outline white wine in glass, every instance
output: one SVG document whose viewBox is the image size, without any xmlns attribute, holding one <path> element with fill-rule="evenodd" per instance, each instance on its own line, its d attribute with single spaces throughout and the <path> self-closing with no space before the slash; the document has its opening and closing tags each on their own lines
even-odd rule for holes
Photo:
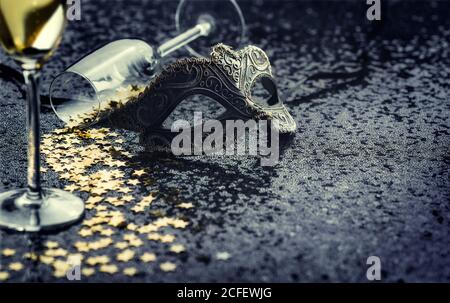
<svg viewBox="0 0 450 303">
<path fill-rule="evenodd" d="M 40 180 L 40 110 L 39 87 L 39 75 L 41 67 L 52 54 L 60 42 L 65 25 L 65 14 L 66 8 L 63 0 L 0 0 L 0 43 L 9 56 L 15 60 L 22 68 L 27 88 L 27 116 L 28 150 L 28 187 L 23 189 L 16 189 L 0 194 L 0 227 L 19 231 L 34 232 L 53 230 L 67 226 L 79 220 L 84 212 L 84 203 L 77 197 L 59 189 L 42 188 Z"/>
</svg>

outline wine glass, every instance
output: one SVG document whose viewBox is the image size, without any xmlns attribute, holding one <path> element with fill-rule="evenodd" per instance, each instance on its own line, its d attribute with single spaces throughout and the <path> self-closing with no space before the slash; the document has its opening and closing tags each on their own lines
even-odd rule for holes
<svg viewBox="0 0 450 303">
<path fill-rule="evenodd" d="M 34 232 L 53 230 L 72 224 L 82 217 L 84 210 L 84 204 L 80 198 L 59 189 L 42 188 L 40 177 L 40 118 L 39 77 L 41 67 L 52 54 L 61 40 L 66 21 L 66 6 L 62 0 L 0 0 L 0 42 L 5 51 L 21 66 L 27 88 L 27 121 L 28 143 L 28 187 L 9 191 L 0 194 L 0 227 L 17 231 Z"/>
<path fill-rule="evenodd" d="M 114 41 L 83 57 L 55 78 L 50 87 L 50 101 L 53 109 L 59 118 L 69 126 L 88 126 L 98 121 L 110 113 L 118 103 L 126 102 L 127 98 L 139 94 L 161 68 L 161 59 L 185 45 L 189 52 L 196 56 L 205 56 L 213 45 L 222 42 L 237 48 L 245 38 L 246 27 L 242 12 L 235 0 L 181 0 L 178 6 L 175 17 L 176 28 L 180 34 L 157 47 L 153 47 L 141 39 L 123 39 Z"/>
</svg>

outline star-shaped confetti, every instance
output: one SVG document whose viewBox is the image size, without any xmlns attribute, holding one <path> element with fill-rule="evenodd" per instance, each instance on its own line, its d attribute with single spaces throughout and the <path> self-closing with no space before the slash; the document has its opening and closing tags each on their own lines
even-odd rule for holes
<svg viewBox="0 0 450 303">
<path fill-rule="evenodd" d="M 165 262 L 160 264 L 160 269 L 165 272 L 170 272 L 175 270 L 176 268 L 176 264 L 171 262 Z"/>
<path fill-rule="evenodd" d="M 136 268 L 134 267 L 129 267 L 124 269 L 123 268 L 123 273 L 128 276 L 135 276 L 137 273 L 138 272 Z"/>
<path fill-rule="evenodd" d="M 227 252 L 218 252 L 216 255 L 216 259 L 219 260 L 225 261 L 229 259 L 232 256 Z"/>
<path fill-rule="evenodd" d="M 8 268 L 13 271 L 21 271 L 24 267 L 22 263 L 18 262 L 14 262 L 9 264 Z"/>
<path fill-rule="evenodd" d="M 113 274 L 117 272 L 118 271 L 118 267 L 117 266 L 113 264 L 108 264 L 110 265 L 101 265 L 99 271 L 104 273 Z"/>
<path fill-rule="evenodd" d="M 10 276 L 8 272 L 0 271 L 0 281 L 4 281 L 8 280 Z"/>
<path fill-rule="evenodd" d="M 135 252 L 133 250 L 127 249 L 118 254 L 116 257 L 117 260 L 123 262 L 127 262 L 133 259 L 135 254 Z"/>
<path fill-rule="evenodd" d="M 15 255 L 16 251 L 16 250 L 8 248 L 6 248 L 2 250 L 2 255 L 6 257 L 9 257 Z"/>
<path fill-rule="evenodd" d="M 152 262 L 156 260 L 156 255 L 153 253 L 151 253 L 147 252 L 143 254 L 140 258 L 142 261 L 147 263 L 148 262 Z"/>
<path fill-rule="evenodd" d="M 138 177 L 143 175 L 146 174 L 145 170 L 138 170 L 134 171 L 132 175 L 138 176 Z"/>
<path fill-rule="evenodd" d="M 194 207 L 192 203 L 183 202 L 183 203 L 178 204 L 177 207 L 185 209 L 189 209 Z"/>
<path fill-rule="evenodd" d="M 68 261 L 75 250 L 83 260 L 82 273 L 86 278 L 98 272 L 112 274 L 120 273 L 132 277 L 139 272 L 134 266 L 119 267 L 113 262 L 130 262 L 137 258 L 146 263 L 156 261 L 156 255 L 150 251 L 138 255 L 139 247 L 147 245 L 143 237 L 163 243 L 174 243 L 176 236 L 168 233 L 163 229 L 170 228 L 185 229 L 189 223 L 186 219 L 165 217 L 167 210 L 155 209 L 152 204 L 158 193 L 154 191 L 141 196 L 136 192 L 144 190 L 137 185 L 154 186 L 154 181 L 148 177 L 148 170 L 141 168 L 131 170 L 127 166 L 132 163 L 134 154 L 124 150 L 121 145 L 124 141 L 121 135 L 107 128 L 77 129 L 76 121 L 72 121 L 72 125 L 68 128 L 56 130 L 52 133 L 43 136 L 42 145 L 42 152 L 46 168 L 59 174 L 59 178 L 67 184 L 65 189 L 72 192 L 77 191 L 88 196 L 85 205 L 87 212 L 86 218 L 77 232 L 86 241 L 76 241 L 71 249 L 65 249 L 64 245 L 48 241 L 44 253 L 39 256 L 30 253 L 30 258 L 53 267 L 53 276 L 63 278 L 70 267 Z M 167 272 L 174 271 L 177 266 L 173 261 L 159 264 L 161 270 Z M 178 254 L 186 250 L 183 244 L 173 244 L 168 247 L 170 252 Z M 137 217 L 150 216 L 150 221 L 143 224 L 140 219 L 133 222 L 133 218 L 125 215 L 131 210 Z M 107 102 L 101 110 L 108 110 L 124 104 L 125 100 L 113 102 Z M 109 245 L 120 251 L 111 257 L 102 253 Z M 182 209 L 194 208 L 193 203 L 183 202 L 172 206 Z M 22 263 L 9 263 L 9 271 L 22 270 Z M 0 253 L 6 257 L 16 254 L 6 249 Z M 115 235 L 126 230 L 122 241 Z M 130 90 L 125 88 L 121 93 L 125 99 Z M 87 115 L 80 115 L 79 119 L 95 119 Z M 9 273 L 4 271 L 4 275 L 8 275 L 5 279 L 9 278 Z M 101 255 L 94 255 L 97 251 Z"/>
<path fill-rule="evenodd" d="M 91 276 L 95 274 L 95 269 L 90 267 L 83 267 L 81 271 L 82 275 L 87 277 Z"/>
</svg>

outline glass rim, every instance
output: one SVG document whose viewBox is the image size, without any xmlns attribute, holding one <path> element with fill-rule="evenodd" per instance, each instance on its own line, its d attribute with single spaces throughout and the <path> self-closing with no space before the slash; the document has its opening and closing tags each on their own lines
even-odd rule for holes
<svg viewBox="0 0 450 303">
<path fill-rule="evenodd" d="M 101 107 L 101 101 L 99 96 L 99 92 L 94 84 L 84 73 L 75 70 L 72 68 L 85 59 L 104 47 L 105 47 L 112 43 L 121 41 L 126 40 L 134 40 L 142 42 L 150 47 L 152 46 L 148 42 L 141 38 L 133 36 L 121 38 L 110 40 L 110 41 L 103 43 L 98 47 L 97 47 L 75 60 L 75 62 L 71 64 L 62 72 L 57 75 L 51 82 L 49 89 L 49 96 L 51 108 L 58 118 L 66 124 L 71 123 L 67 119 L 63 119 L 56 109 L 56 107 L 53 101 L 53 96 L 52 91 L 54 90 L 56 81 L 61 77 L 67 74 L 74 74 L 81 77 L 82 79 L 86 80 L 89 85 L 94 89 L 95 96 L 95 100 L 97 103 L 97 110 L 95 114 L 95 118 L 89 123 L 85 126 L 91 126 L 99 121 L 99 111 Z"/>
<path fill-rule="evenodd" d="M 74 74 L 81 77 L 82 78 L 88 82 L 90 86 L 94 89 L 95 94 L 95 98 L 94 98 L 97 104 L 97 109 L 98 109 L 95 114 L 95 119 L 94 119 L 86 126 L 89 126 L 98 122 L 99 118 L 99 111 L 101 103 L 99 97 L 98 91 L 97 89 L 91 80 L 81 73 L 77 72 L 78 71 L 71 70 L 71 67 L 75 65 L 76 63 L 71 65 L 68 69 L 61 73 L 56 76 L 52 81 L 49 88 L 49 94 L 50 104 L 52 108 L 52 109 L 58 118 L 66 124 L 67 124 L 71 123 L 65 119 L 63 119 L 56 109 L 53 102 L 53 96 L 52 92 L 56 81 L 61 77 L 67 74 Z M 81 59 L 76 61 L 78 62 L 82 60 L 82 57 Z"/>
</svg>

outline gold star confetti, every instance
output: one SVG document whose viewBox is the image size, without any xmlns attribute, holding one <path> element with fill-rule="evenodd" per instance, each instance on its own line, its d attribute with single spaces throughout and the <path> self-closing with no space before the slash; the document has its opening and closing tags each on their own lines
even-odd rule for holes
<svg viewBox="0 0 450 303">
<path fill-rule="evenodd" d="M 55 259 L 54 257 L 50 256 L 41 255 L 40 257 L 39 255 L 39 260 L 41 263 L 49 265 L 53 263 Z"/>
<path fill-rule="evenodd" d="M 91 190 L 91 194 L 96 194 L 94 195 L 100 196 L 106 193 L 107 191 L 106 189 L 100 188 L 96 187 L 98 188 L 93 188 L 95 189 Z"/>
<path fill-rule="evenodd" d="M 116 265 L 112 264 L 108 265 L 101 265 L 99 271 L 104 273 L 113 274 L 117 272 L 118 271 L 118 267 Z"/>
<path fill-rule="evenodd" d="M 167 217 L 165 217 L 157 219 L 154 223 L 155 226 L 161 227 L 165 227 L 169 225 L 169 222 L 171 222 L 171 219 Z"/>
<path fill-rule="evenodd" d="M 165 272 L 170 272 L 175 270 L 176 268 L 176 264 L 175 264 L 171 262 L 165 262 L 160 264 L 160 269 Z"/>
<path fill-rule="evenodd" d="M 29 260 L 35 261 L 39 259 L 39 256 L 35 253 L 26 253 L 22 256 L 26 259 L 30 259 Z"/>
<path fill-rule="evenodd" d="M 105 199 L 105 201 L 111 204 L 113 204 L 119 201 L 119 198 L 115 197 L 109 197 Z"/>
<path fill-rule="evenodd" d="M 84 259 L 84 255 L 80 253 L 71 253 L 73 254 L 68 254 L 67 256 L 67 260 L 70 262 L 80 262 Z M 72 261 L 73 260 L 75 261 Z"/>
<path fill-rule="evenodd" d="M 102 206 L 99 206 L 95 209 L 100 212 L 102 211 L 106 211 L 108 208 L 104 205 L 100 205 Z"/>
<path fill-rule="evenodd" d="M 164 235 L 160 237 L 160 241 L 163 243 L 170 243 L 174 241 L 175 240 L 175 236 L 174 235 L 166 234 L 168 235 Z"/>
<path fill-rule="evenodd" d="M 129 268 L 125 268 L 123 271 L 124 274 L 128 276 L 135 276 L 137 273 L 138 272 L 136 268 L 132 267 L 127 267 Z"/>
<path fill-rule="evenodd" d="M 110 163 L 117 167 L 122 167 L 126 166 L 126 162 L 122 161 L 114 161 L 116 162 L 112 162 Z"/>
<path fill-rule="evenodd" d="M 180 253 L 184 251 L 185 251 L 185 247 L 181 244 L 175 244 L 171 246 L 169 250 L 172 252 L 176 253 Z"/>
<path fill-rule="evenodd" d="M 133 201 L 134 197 L 133 199 L 133 196 L 129 195 L 126 195 L 124 196 L 120 199 L 126 202 L 130 202 Z"/>
<path fill-rule="evenodd" d="M 164 232 L 158 233 L 161 229 L 170 228 L 184 229 L 190 224 L 186 219 L 165 217 L 166 210 L 150 209 L 158 192 L 144 194 L 140 197 L 135 192 L 140 184 L 147 186 L 155 186 L 154 180 L 146 177 L 149 173 L 145 168 L 131 170 L 127 167 L 131 162 L 134 155 L 120 146 L 124 141 L 120 134 L 113 132 L 108 128 L 84 129 L 72 128 L 77 124 L 72 120 L 72 127 L 56 130 L 52 133 L 43 136 L 42 145 L 42 152 L 46 168 L 59 174 L 59 178 L 65 181 L 67 191 L 85 192 L 88 196 L 85 204 L 87 215 L 77 233 L 86 240 L 73 243 L 75 251 L 86 256 L 82 270 L 83 275 L 87 277 L 99 272 L 113 274 L 120 272 L 127 276 L 135 276 L 139 271 L 134 267 L 119 267 L 111 262 L 115 261 L 124 262 L 132 262 L 138 252 L 133 250 L 145 245 L 140 236 L 162 243 L 174 243 L 176 236 Z M 38 259 L 41 263 L 53 266 L 53 276 L 64 278 L 69 265 L 67 261 L 71 256 L 64 246 L 55 242 L 50 244 L 41 256 L 32 255 L 28 257 Z M 141 215 L 156 216 L 156 220 L 142 224 L 140 220 L 136 222 L 127 222 L 126 212 L 131 211 Z M 123 89 L 123 101 L 107 102 L 102 110 L 110 110 L 125 103 L 129 89 Z M 91 255 L 96 251 L 100 252 L 111 245 L 119 250 L 111 261 L 107 255 Z M 145 251 L 139 258 L 143 262 L 156 262 L 156 254 Z M 166 262 L 159 265 L 162 271 L 172 271 L 176 269 L 176 263 Z M 169 252 L 180 253 L 187 249 L 181 244 L 169 245 Z M 174 207 L 185 209 L 193 208 L 194 204 L 180 201 Z M 123 240 L 110 238 L 124 230 L 128 232 L 123 235 Z M 78 119 L 94 119 L 87 115 Z M 133 93 L 139 94 L 143 90 L 139 89 Z"/>
<path fill-rule="evenodd" d="M 141 239 L 137 238 L 136 239 L 129 241 L 130 246 L 138 247 L 143 245 L 143 243 Z"/>
<path fill-rule="evenodd" d="M 49 249 L 44 252 L 45 255 L 48 256 L 57 257 L 66 256 L 68 254 L 67 250 L 60 248 L 56 249 Z"/>
<path fill-rule="evenodd" d="M 9 274 L 8 272 L 0 271 L 0 281 L 7 281 L 5 280 L 9 279 Z"/>
<path fill-rule="evenodd" d="M 71 178 L 71 174 L 69 173 L 63 173 L 65 174 L 61 174 L 59 177 L 62 179 L 66 179 L 66 180 Z"/>
<path fill-rule="evenodd" d="M 127 181 L 128 184 L 136 186 L 137 185 L 141 182 L 140 181 L 136 179 L 132 179 Z"/>
<path fill-rule="evenodd" d="M 85 237 L 92 236 L 93 234 L 92 230 L 88 229 L 81 229 L 78 233 L 80 236 Z"/>
<path fill-rule="evenodd" d="M 119 242 L 114 245 L 115 247 L 120 249 L 124 249 L 128 247 L 128 243 L 126 242 Z"/>
<path fill-rule="evenodd" d="M 225 261 L 229 259 L 232 256 L 227 252 L 218 252 L 216 255 L 216 259 L 219 260 Z"/>
<path fill-rule="evenodd" d="M 189 209 L 194 207 L 192 203 L 188 203 L 185 202 L 178 204 L 177 207 L 185 209 Z"/>
<path fill-rule="evenodd" d="M 124 217 L 123 218 L 123 214 L 122 216 L 116 216 L 112 217 L 110 221 L 109 220 L 109 225 L 116 227 L 119 227 L 126 226 L 126 221 Z"/>
<path fill-rule="evenodd" d="M 76 190 L 80 188 L 77 185 L 73 184 L 70 185 L 68 185 L 64 187 L 64 190 L 71 192 L 75 191 Z M 54 170 L 56 171 L 55 168 Z"/>
<path fill-rule="evenodd" d="M 6 257 L 12 256 L 15 255 L 16 251 L 16 250 L 8 248 L 2 250 L 2 255 Z"/>
<path fill-rule="evenodd" d="M 51 241 L 47 241 L 45 244 L 46 247 L 50 249 L 53 249 L 58 247 L 59 246 L 58 242 Z"/>
<path fill-rule="evenodd" d="M 136 224 L 132 223 L 131 223 L 127 225 L 127 229 L 132 231 L 136 231 L 138 228 L 138 226 Z"/>
<path fill-rule="evenodd" d="M 65 277 L 67 272 L 71 269 L 71 265 L 68 262 L 60 260 L 55 260 L 52 265 L 53 265 L 54 269 L 53 275 L 58 278 L 60 278 Z"/>
<path fill-rule="evenodd" d="M 132 175 L 135 175 L 139 177 L 145 174 L 146 173 L 145 170 L 138 170 L 134 171 Z"/>
<path fill-rule="evenodd" d="M 175 228 L 179 228 L 184 229 L 189 223 L 185 221 L 178 219 L 179 220 L 175 220 L 169 223 Z"/>
<path fill-rule="evenodd" d="M 88 243 L 79 241 L 75 243 L 74 244 L 75 248 L 79 251 L 82 252 L 87 252 L 89 251 L 89 247 Z"/>
<path fill-rule="evenodd" d="M 83 267 L 81 271 L 82 275 L 88 277 L 93 275 L 94 273 L 95 275 L 95 269 L 90 267 Z"/>
<path fill-rule="evenodd" d="M 62 166 L 58 165 L 57 165 L 52 168 L 55 172 L 63 172 L 65 170 Z M 70 186 L 66 186 L 66 190 L 70 191 L 74 191 L 72 190 L 70 190 Z M 75 190 L 79 187 L 75 187 L 75 189 L 73 190 Z"/>
<path fill-rule="evenodd" d="M 130 209 L 132 210 L 132 211 L 136 213 L 143 212 L 145 210 L 145 206 L 140 205 L 136 205 Z"/>
<path fill-rule="evenodd" d="M 143 254 L 140 258 L 142 261 L 148 263 L 148 262 L 152 262 L 156 260 L 156 255 L 153 253 L 149 253 L 147 252 Z"/>
<path fill-rule="evenodd" d="M 89 197 L 86 201 L 86 203 L 91 203 L 96 204 L 102 201 L 103 199 L 103 197 L 97 196 L 93 196 Z"/>
<path fill-rule="evenodd" d="M 19 271 L 23 269 L 24 268 L 23 264 L 22 264 L 18 262 L 13 262 L 15 263 L 10 263 L 8 268 L 11 270 L 15 271 Z"/>
<path fill-rule="evenodd" d="M 122 187 L 120 188 L 116 191 L 127 194 L 133 191 L 129 188 L 127 187 Z"/>
<path fill-rule="evenodd" d="M 122 155 L 127 157 L 130 158 L 132 157 L 132 154 L 129 152 L 124 151 L 123 150 Z"/>
<path fill-rule="evenodd" d="M 153 193 L 149 195 L 148 196 L 143 198 L 140 203 L 147 205 L 147 206 L 151 204 L 151 203 L 155 198 L 154 193 Z"/>
<path fill-rule="evenodd" d="M 163 236 L 157 233 L 149 233 L 147 237 L 148 237 L 149 240 L 157 241 L 161 239 L 160 238 Z"/>
<path fill-rule="evenodd" d="M 114 231 L 111 229 L 105 229 L 101 231 L 100 230 L 100 234 L 104 236 L 110 236 L 114 234 Z"/>
<path fill-rule="evenodd" d="M 102 249 L 112 244 L 112 242 L 113 242 L 111 238 L 103 238 L 99 240 L 94 242 L 89 243 L 88 246 L 91 250 L 97 250 Z"/>
<path fill-rule="evenodd" d="M 150 233 L 158 231 L 159 227 L 153 224 L 149 224 L 147 225 L 143 225 L 136 229 L 140 234 Z"/>
<path fill-rule="evenodd" d="M 138 238 L 135 234 L 131 233 L 127 233 L 129 234 L 124 234 L 123 237 L 124 240 L 131 241 L 136 239 L 137 238 Z"/>
<path fill-rule="evenodd" d="M 117 260 L 123 262 L 127 262 L 134 258 L 135 252 L 133 250 L 127 249 L 118 254 L 116 257 Z"/>
<path fill-rule="evenodd" d="M 110 258 L 109 257 L 105 255 L 100 255 L 102 256 L 92 256 L 86 259 L 86 263 L 91 266 L 96 266 L 94 265 L 103 264 L 101 265 L 107 264 L 110 260 Z"/>
<path fill-rule="evenodd" d="M 66 276 L 67 272 L 67 270 L 68 270 L 70 269 L 65 270 L 67 269 L 55 269 L 53 273 L 53 276 L 57 278 L 62 278 Z"/>
</svg>

